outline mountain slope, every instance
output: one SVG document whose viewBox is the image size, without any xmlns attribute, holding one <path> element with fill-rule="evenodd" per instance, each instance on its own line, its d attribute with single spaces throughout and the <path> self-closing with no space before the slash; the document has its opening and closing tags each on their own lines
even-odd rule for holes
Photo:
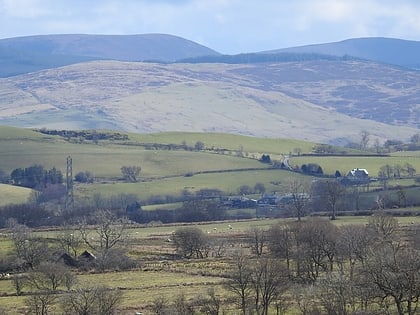
<svg viewBox="0 0 420 315">
<path fill-rule="evenodd" d="M 414 41 L 390 38 L 370 37 L 372 38 L 362 38 L 350 39 L 338 42 L 311 45 L 267 51 L 262 53 L 312 53 L 339 56 L 346 56 L 346 55 L 369 60 L 401 66 L 415 68 L 420 68 L 420 41 Z"/>
<path fill-rule="evenodd" d="M 223 132 L 264 137 L 286 137 L 305 140 L 339 143 L 358 139 L 362 130 L 367 130 L 373 135 L 382 139 L 407 139 L 418 130 L 419 114 L 418 102 L 420 82 L 420 73 L 361 61 L 321 61 L 237 65 L 217 64 L 162 64 L 107 61 L 97 61 L 68 66 L 0 80 L 0 124 L 28 127 L 44 127 L 60 129 L 94 129 L 103 128 L 142 132 L 179 131 L 206 131 Z M 390 121 L 385 124 L 381 119 Z"/>
<path fill-rule="evenodd" d="M 0 77 L 4 77 L 72 64 L 84 61 L 110 59 L 124 61 L 139 61 L 152 60 L 164 62 L 170 62 L 182 59 L 208 55 L 218 55 L 215 51 L 191 41 L 171 35 L 157 34 L 127 35 L 90 35 L 76 34 L 74 35 L 44 35 L 12 38 L 0 40 Z"/>
</svg>

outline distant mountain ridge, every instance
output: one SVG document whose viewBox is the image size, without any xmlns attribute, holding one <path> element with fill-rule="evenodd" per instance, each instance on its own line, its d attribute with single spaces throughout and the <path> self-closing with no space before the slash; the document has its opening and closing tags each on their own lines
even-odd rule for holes
<svg viewBox="0 0 420 315">
<path fill-rule="evenodd" d="M 420 42 L 418 41 L 379 37 L 371 37 L 367 38 L 359 38 L 349 39 L 337 42 L 309 45 L 274 50 L 261 52 L 265 54 L 292 53 L 312 53 L 343 57 L 348 56 L 384 63 L 406 67 L 420 69 Z"/>
<path fill-rule="evenodd" d="M 420 69 L 420 42 L 400 39 L 375 37 L 349 39 L 337 42 L 310 45 L 257 52 L 245 52 L 234 55 L 223 55 L 212 49 L 186 39 L 177 36 L 162 34 L 114 35 L 58 34 L 54 35 L 42 35 L 0 39 L 0 77 L 6 77 L 83 62 L 97 60 L 144 61 L 167 63 L 177 62 L 190 63 L 227 63 L 234 64 L 301 61 L 314 60 L 340 60 L 361 59 L 411 68 Z"/>
<path fill-rule="evenodd" d="M 94 60 L 144 61 L 173 62 L 177 60 L 206 55 L 218 55 L 218 52 L 189 40 L 177 36 L 162 34 L 116 35 L 100 35 L 68 34 L 66 35 L 46 35 L 19 37 L 0 40 L 0 77 L 5 77 L 82 62 Z"/>
<path fill-rule="evenodd" d="M 222 55 L 211 49 L 179 37 L 162 34 L 138 35 L 53 35 L 22 37 L 0 40 L 0 88 L 0 124 L 24 127 L 43 127 L 59 129 L 112 129 L 141 132 L 180 131 L 208 131 L 268 137 L 287 137 L 306 140 L 342 143 L 357 138 L 361 130 L 368 130 L 378 139 L 407 139 L 420 129 L 420 71 L 406 68 L 420 63 L 420 42 L 379 38 L 346 40 L 342 42 L 307 46 L 271 51 L 233 55 Z"/>
</svg>

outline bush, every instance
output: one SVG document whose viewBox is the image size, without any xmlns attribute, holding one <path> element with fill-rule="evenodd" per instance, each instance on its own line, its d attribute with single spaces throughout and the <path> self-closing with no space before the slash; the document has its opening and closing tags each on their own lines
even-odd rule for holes
<svg viewBox="0 0 420 315">
<path fill-rule="evenodd" d="M 75 175 L 75 181 L 82 183 L 93 183 L 94 179 L 94 175 L 91 172 L 87 171 L 83 171 L 85 172 L 80 172 Z"/>
</svg>

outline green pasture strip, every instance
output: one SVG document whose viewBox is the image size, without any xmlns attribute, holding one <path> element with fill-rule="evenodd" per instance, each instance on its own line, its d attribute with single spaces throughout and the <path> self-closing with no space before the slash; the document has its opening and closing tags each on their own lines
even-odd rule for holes
<svg viewBox="0 0 420 315">
<path fill-rule="evenodd" d="M 193 172 L 211 170 L 243 168 L 258 168 L 269 167 L 254 159 L 242 158 L 231 155 L 226 155 L 203 152 L 155 150 L 146 150 L 141 147 L 111 145 L 107 146 L 88 144 L 54 143 L 23 142 L 15 141 L 4 144 L 0 143 L 0 169 L 9 172 L 18 167 L 25 167 L 38 164 L 48 168 L 56 167 L 65 173 L 66 167 L 66 157 L 71 155 L 73 163 L 73 173 L 87 170 L 100 177 L 121 177 L 121 166 L 142 166 L 140 177 L 147 177 L 177 175 Z"/>
<path fill-rule="evenodd" d="M 181 202 L 177 202 L 179 203 L 168 203 L 162 204 L 150 205 L 142 206 L 142 210 L 147 211 L 153 211 L 158 209 L 165 210 L 172 210 L 181 207 L 183 203 Z"/>
<path fill-rule="evenodd" d="M 0 249 L 1 257 L 5 257 L 7 253 L 9 253 L 15 249 L 14 246 L 13 241 L 12 243 L 11 239 L 6 236 L 2 235 L 0 238 Z"/>
<path fill-rule="evenodd" d="M 39 141 L 47 139 L 52 139 L 55 137 L 51 136 L 42 134 L 34 131 L 30 129 L 20 128 L 8 126 L 0 126 L 0 141 L 7 140 L 13 140 L 11 139 L 20 140 L 24 140 Z"/>
<path fill-rule="evenodd" d="M 398 164 L 402 166 L 406 163 L 410 164 L 420 173 L 420 158 L 413 156 L 407 156 L 403 157 L 399 156 L 381 157 L 371 156 L 367 157 L 351 156 L 353 157 L 345 156 L 304 156 L 299 157 L 294 157 L 290 159 L 290 164 L 294 166 L 300 166 L 304 164 L 313 163 L 319 164 L 322 168 L 325 174 L 333 175 L 337 169 L 342 175 L 346 175 L 351 170 L 355 168 L 362 168 L 367 169 L 371 177 L 377 177 L 380 167 L 387 165 L 393 166 Z"/>
<path fill-rule="evenodd" d="M 131 306 L 129 307 L 141 306 L 152 303 L 155 298 L 159 296 L 175 297 L 179 293 L 183 292 L 188 297 L 193 297 L 199 292 L 205 293 L 208 287 L 216 286 L 225 280 L 222 278 L 187 274 L 178 272 L 158 271 L 130 271 L 123 272 L 96 274 L 78 275 L 78 281 L 83 286 L 106 286 L 110 288 L 117 288 L 122 289 L 124 294 L 122 306 L 124 307 Z"/>
<path fill-rule="evenodd" d="M 420 158 L 420 151 L 399 151 L 391 153 L 391 156 L 396 157 L 415 157 Z"/>
<path fill-rule="evenodd" d="M 32 189 L 5 184 L 0 184 L 0 206 L 6 205 L 9 204 L 16 204 L 25 203 L 31 195 L 32 191 Z"/>
<path fill-rule="evenodd" d="M 216 133 L 181 132 L 163 132 L 165 133 L 151 134 L 136 134 L 130 133 L 129 136 L 130 140 L 139 143 L 183 144 L 184 143 L 192 148 L 199 141 L 203 142 L 206 149 L 218 148 L 221 149 L 227 149 L 232 151 L 255 152 L 270 154 L 288 154 L 298 147 L 302 153 L 310 153 L 315 143 L 290 139 L 284 139 L 280 138 L 276 139 L 266 138 L 261 138 L 237 135 L 230 134 Z"/>
<path fill-rule="evenodd" d="M 179 195 L 185 191 L 194 193 L 202 189 L 218 189 L 230 194 L 238 194 L 238 189 L 243 185 L 247 185 L 252 188 L 257 183 L 264 183 L 267 192 L 288 193 L 287 183 L 287 179 L 303 177 L 303 175 L 287 171 L 275 169 L 268 170 L 239 171 L 217 173 L 199 174 L 188 177 L 181 176 L 177 177 L 156 179 L 157 180 L 134 183 L 110 183 L 86 185 L 79 185 L 75 186 L 75 197 L 83 198 L 91 196 L 95 193 L 100 193 L 106 196 L 122 194 L 136 194 L 140 200 L 145 199 L 151 196 Z"/>
<path fill-rule="evenodd" d="M 2 280 L 0 280 L 0 296 L 4 294 L 13 294 L 17 292 L 13 286 L 12 280 L 6 279 Z M 27 287 L 26 289 L 28 289 Z"/>
</svg>

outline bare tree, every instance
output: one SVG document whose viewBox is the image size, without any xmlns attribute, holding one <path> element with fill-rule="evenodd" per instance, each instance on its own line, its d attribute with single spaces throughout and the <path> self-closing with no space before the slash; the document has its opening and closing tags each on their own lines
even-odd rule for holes
<svg viewBox="0 0 420 315">
<path fill-rule="evenodd" d="M 340 206 L 344 203 L 344 199 L 346 191 L 344 186 L 340 182 L 336 180 L 329 179 L 327 180 L 319 181 L 315 183 L 313 187 L 313 193 L 330 214 L 330 219 L 335 220 L 336 218 L 336 213 Z"/>
<path fill-rule="evenodd" d="M 356 296 L 353 291 L 354 283 L 344 273 L 338 272 L 328 272 L 324 278 L 318 280 L 316 284 L 317 296 L 327 313 L 328 314 L 347 315 L 356 310 L 357 303 L 356 302 Z"/>
<path fill-rule="evenodd" d="M 360 133 L 361 140 L 360 138 L 360 149 L 362 150 L 366 150 L 368 146 L 368 144 L 370 140 L 370 133 L 368 131 L 364 130 Z"/>
<path fill-rule="evenodd" d="M 309 192 L 310 190 L 309 186 L 307 182 L 301 179 L 294 178 L 289 180 L 288 185 L 290 192 L 291 197 L 290 204 L 290 208 L 297 218 L 299 222 L 305 214 L 307 206 L 310 200 Z"/>
<path fill-rule="evenodd" d="M 258 227 L 253 226 L 250 230 L 250 240 L 252 247 L 252 252 L 258 257 L 259 257 L 263 254 L 263 250 L 266 244 L 267 238 L 267 231 L 266 231 L 259 227 Z"/>
<path fill-rule="evenodd" d="M 63 310 L 63 314 L 68 315 L 112 315 L 117 314 L 117 310 L 122 300 L 122 294 L 120 290 L 112 289 L 101 286 L 96 287 L 90 287 L 78 288 L 66 294 L 60 303 Z"/>
<path fill-rule="evenodd" d="M 130 182 L 137 182 L 139 174 L 140 174 L 141 168 L 140 166 L 122 166 L 121 169 L 122 174 L 124 179 Z"/>
<path fill-rule="evenodd" d="M 252 269 L 251 277 L 251 281 L 253 285 L 254 293 L 255 308 L 258 314 L 263 315 L 268 315 L 268 311 L 271 304 L 274 300 L 279 298 L 288 288 L 290 284 L 289 279 L 289 274 L 284 265 L 277 260 L 268 258 L 259 258 Z"/>
<path fill-rule="evenodd" d="M 296 250 L 296 228 L 297 224 L 291 223 L 286 223 L 282 222 L 274 225 L 269 229 L 268 234 L 268 246 L 271 253 L 273 255 L 276 257 L 285 259 L 287 268 L 291 272 L 291 262 L 294 257 Z"/>
<path fill-rule="evenodd" d="M 378 297 L 383 300 L 389 298 L 393 300 L 397 309 L 398 315 L 411 315 L 418 314 L 420 297 L 420 252 L 411 248 L 389 243 L 383 243 L 379 246 L 377 246 L 371 251 L 365 267 L 365 276 L 374 284 L 378 291 Z"/>
<path fill-rule="evenodd" d="M 26 298 L 25 303 L 29 310 L 28 314 L 39 315 L 43 315 L 54 314 L 55 306 L 54 306 L 57 299 L 56 295 L 51 291 L 45 291 L 35 294 L 33 294 Z"/>
<path fill-rule="evenodd" d="M 369 218 L 368 228 L 373 234 L 377 241 L 385 241 L 392 242 L 396 238 L 396 234 L 399 228 L 398 221 L 393 217 L 383 212 L 378 212 Z"/>
<path fill-rule="evenodd" d="M 332 271 L 337 251 L 336 247 L 337 229 L 330 221 L 318 219 L 313 219 L 304 222 L 303 221 L 296 239 L 299 245 L 298 249 L 300 264 L 300 272 L 304 271 L 306 274 L 306 280 L 315 281 L 319 276 L 321 271 Z"/>
<path fill-rule="evenodd" d="M 11 279 L 13 284 L 13 286 L 16 291 L 16 295 L 18 296 L 22 295 L 24 286 L 26 285 L 27 279 L 25 275 L 21 274 L 14 274 Z"/>
<path fill-rule="evenodd" d="M 181 292 L 175 296 L 174 301 L 174 313 L 177 315 L 193 315 L 194 313 L 193 305 L 188 302 L 183 292 Z"/>
<path fill-rule="evenodd" d="M 248 303 L 252 291 L 251 274 L 250 263 L 249 259 L 245 256 L 243 252 L 239 252 L 234 255 L 234 264 L 233 269 L 230 273 L 230 279 L 226 284 L 226 288 L 235 295 L 238 299 L 238 303 L 237 303 L 240 308 L 242 315 L 247 315 Z"/>
<path fill-rule="evenodd" d="M 118 219 L 114 213 L 108 210 L 101 210 L 95 213 L 95 217 L 96 225 L 93 227 L 87 225 L 86 222 L 82 222 L 79 226 L 79 231 L 83 242 L 93 250 L 94 250 L 97 256 L 97 264 L 102 271 L 108 268 L 122 266 L 125 261 L 124 250 L 127 244 L 128 237 L 127 228 L 127 219 Z M 118 253 L 120 261 L 114 259 Z"/>
<path fill-rule="evenodd" d="M 117 246 L 125 244 L 128 236 L 126 232 L 127 222 L 125 219 L 118 220 L 115 214 L 108 210 L 100 210 L 95 214 L 96 224 L 96 228 L 91 229 L 86 223 L 81 223 L 79 227 L 79 231 L 82 239 L 84 243 L 94 250 L 108 250 Z M 96 233 L 93 237 L 92 230 Z"/>
<path fill-rule="evenodd" d="M 370 246 L 373 240 L 372 235 L 366 227 L 361 225 L 344 225 L 339 228 L 338 232 L 337 245 L 337 250 L 342 270 L 347 261 L 350 270 L 349 275 L 351 281 L 353 281 L 353 277 L 356 265 L 359 263 L 364 264 L 367 258 Z"/>
<path fill-rule="evenodd" d="M 28 278 L 28 282 L 30 285 L 38 290 L 45 291 L 51 291 L 53 292 L 57 290 L 59 286 L 64 285 L 67 278 L 71 277 L 71 273 L 63 264 L 59 263 L 50 262 L 46 261 L 41 263 L 36 269 L 30 272 Z"/>
<path fill-rule="evenodd" d="M 174 243 L 177 253 L 186 258 L 202 258 L 207 257 L 209 249 L 209 240 L 208 236 L 204 234 L 202 230 L 196 227 L 183 227 L 177 229 L 173 235 Z"/>
<path fill-rule="evenodd" d="M 77 257 L 77 253 L 80 248 L 82 244 L 82 240 L 79 233 L 78 234 L 76 230 L 67 230 L 69 231 L 64 231 L 59 234 L 57 238 L 59 247 L 61 250 L 72 255 L 75 259 Z"/>
<path fill-rule="evenodd" d="M 11 232 L 11 238 L 13 242 L 16 252 L 18 260 L 18 265 L 24 269 L 29 268 L 33 270 L 43 259 L 48 259 L 50 256 L 50 251 L 47 243 L 45 240 L 35 237 L 30 229 L 24 225 L 18 224 L 16 222 L 11 224 L 10 228 Z"/>
<path fill-rule="evenodd" d="M 209 315 L 218 315 L 220 309 L 221 301 L 220 297 L 216 295 L 214 288 L 209 288 L 207 291 L 207 295 L 199 298 L 197 302 L 201 305 L 200 310 L 203 313 Z"/>
<path fill-rule="evenodd" d="M 169 315 L 169 311 L 168 308 L 169 304 L 168 300 L 165 297 L 161 296 L 157 296 L 152 302 L 152 310 L 154 314 L 159 315 L 164 315 L 168 314 Z"/>
</svg>

